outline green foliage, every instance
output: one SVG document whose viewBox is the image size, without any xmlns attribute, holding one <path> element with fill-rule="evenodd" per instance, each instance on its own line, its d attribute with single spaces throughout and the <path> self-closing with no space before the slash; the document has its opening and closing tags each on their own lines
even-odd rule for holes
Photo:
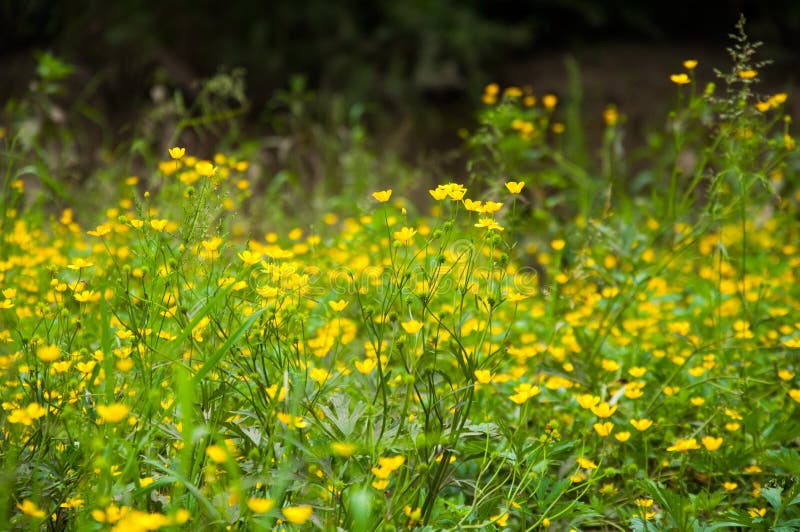
<svg viewBox="0 0 800 532">
<path fill-rule="evenodd" d="M 19 529 L 322 529 L 519 530 L 554 529 L 715 530 L 736 527 L 794 530 L 800 523 L 800 423 L 800 334 L 797 323 L 798 155 L 783 109 L 787 96 L 755 96 L 759 67 L 741 24 L 724 95 L 694 86 L 695 63 L 671 80 L 679 86 L 676 108 L 641 160 L 633 164 L 624 150 L 622 110 L 608 107 L 596 153 L 581 128 L 579 73 L 565 104 L 527 88 L 486 86 L 477 130 L 468 137 L 471 183 L 437 183 L 420 199 L 413 171 L 374 150 L 364 120 L 371 108 L 318 98 L 302 77 L 293 78 L 264 111 L 272 135 L 251 138 L 236 120 L 249 106 L 241 70 L 222 71 L 202 84 L 191 101 L 180 91 L 162 93 L 124 148 L 112 148 L 105 168 L 90 179 L 106 186 L 92 211 L 80 208 L 79 187 L 60 179 L 56 162 L 85 140 L 52 115 L 69 100 L 71 67 L 44 53 L 33 94 L 6 107 L 9 127 L 0 136 L 3 159 L 0 256 L 0 521 Z M 84 106 L 67 105 L 69 116 L 94 116 Z"/>
</svg>

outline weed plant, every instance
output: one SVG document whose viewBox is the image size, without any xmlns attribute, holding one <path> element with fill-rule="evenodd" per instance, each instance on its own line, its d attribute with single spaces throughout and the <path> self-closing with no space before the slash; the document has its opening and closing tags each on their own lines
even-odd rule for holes
<svg viewBox="0 0 800 532">
<path fill-rule="evenodd" d="M 567 133 L 555 95 L 537 97 L 528 89 L 486 87 L 480 129 L 471 136 L 473 182 L 436 184 L 423 205 L 416 205 L 384 175 L 383 186 L 347 189 L 354 214 L 327 212 L 316 224 L 254 235 L 235 214 L 254 200 L 248 162 L 235 153 L 203 160 L 175 146 L 145 179 L 119 176 L 112 202 L 97 215 L 65 208 L 52 216 L 30 197 L 37 182 L 15 130 L 3 130 L 4 160 L 0 253 L 0 399 L 0 523 L 19 530 L 276 529 L 699 530 L 741 527 L 790 531 L 800 526 L 800 359 L 796 145 L 783 110 L 787 95 L 756 96 L 760 64 L 740 25 L 732 50 L 734 65 L 717 86 L 697 87 L 691 59 L 670 80 L 677 85 L 678 102 L 640 175 L 630 175 L 622 146 L 623 113 L 608 107 L 598 167 L 577 162 L 561 141 Z"/>
</svg>

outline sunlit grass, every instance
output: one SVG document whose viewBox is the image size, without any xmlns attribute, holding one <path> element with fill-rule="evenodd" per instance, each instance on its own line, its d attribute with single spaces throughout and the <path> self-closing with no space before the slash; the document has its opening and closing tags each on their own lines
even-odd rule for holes
<svg viewBox="0 0 800 532">
<path fill-rule="evenodd" d="M 24 205 L 25 180 L 7 173 L 4 184 L 0 314 L 0 357 L 2 413 L 0 520 L 20 529 L 123 530 L 185 529 L 395 529 L 429 525 L 433 529 L 684 529 L 707 526 L 798 526 L 800 307 L 795 145 L 778 95 L 754 102 L 748 85 L 722 103 L 694 90 L 695 61 L 671 78 L 684 98 L 670 120 L 671 149 L 706 148 L 694 175 L 670 166 L 651 196 L 633 194 L 621 179 L 614 143 L 622 125 L 617 108 L 606 109 L 603 159 L 598 177 L 569 163 L 560 148 L 557 97 L 536 98 L 526 89 L 486 87 L 482 128 L 471 140 L 515 173 L 481 187 L 449 182 L 434 186 L 418 206 L 386 176 L 374 192 L 351 200 L 361 206 L 356 216 L 330 212 L 311 226 L 245 237 L 235 213 L 251 196 L 247 161 L 222 154 L 203 161 L 176 145 L 157 167 L 162 186 L 151 194 L 130 177 L 102 213 L 59 212 L 49 218 Z M 739 64 L 730 82 L 749 83 L 758 77 Z M 534 226 L 549 206 L 563 218 Z M 749 112 L 724 115 L 742 98 Z"/>
</svg>

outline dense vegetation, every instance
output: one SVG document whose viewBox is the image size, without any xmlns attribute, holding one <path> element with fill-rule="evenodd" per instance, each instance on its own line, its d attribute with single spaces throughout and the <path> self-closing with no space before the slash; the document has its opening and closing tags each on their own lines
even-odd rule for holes
<svg viewBox="0 0 800 532">
<path fill-rule="evenodd" d="M 464 131 L 465 178 L 441 178 L 419 191 L 419 171 L 371 150 L 356 107 L 332 131 L 309 118 L 312 99 L 300 79 L 279 95 L 273 123 L 283 136 L 249 139 L 236 127 L 244 81 L 233 73 L 208 81 L 191 105 L 178 92 L 164 96 L 141 121 L 131 143 L 102 149 L 103 166 L 88 171 L 75 163 L 89 142 L 68 118 L 93 114 L 79 99 L 66 109 L 61 99 L 74 69 L 51 54 L 39 55 L 38 77 L 27 97 L 8 102 L 0 135 L 3 163 L 0 257 L 1 522 L 15 529 L 123 530 L 196 529 L 629 529 L 709 530 L 734 527 L 791 530 L 800 526 L 800 343 L 797 271 L 800 162 L 785 93 L 759 94 L 759 77 L 766 66 L 740 26 L 730 51 L 734 65 L 713 84 L 699 86 L 695 73 L 712 67 L 688 59 L 665 84 L 675 84 L 676 104 L 662 128 L 655 129 L 641 154 L 624 151 L 625 111 L 610 105 L 604 112 L 602 138 L 587 142 L 575 107 L 530 87 L 486 85 L 474 132 Z M 207 134 L 225 149 L 193 154 L 183 146 Z"/>
</svg>

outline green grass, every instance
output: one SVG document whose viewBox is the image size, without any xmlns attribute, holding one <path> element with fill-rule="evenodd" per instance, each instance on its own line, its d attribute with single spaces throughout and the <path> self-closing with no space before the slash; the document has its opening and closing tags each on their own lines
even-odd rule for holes
<svg viewBox="0 0 800 532">
<path fill-rule="evenodd" d="M 526 89 L 487 87 L 477 129 L 469 138 L 471 181 L 433 185 L 424 200 L 387 173 L 354 181 L 321 212 L 277 208 L 282 191 L 302 199 L 303 185 L 286 180 L 264 197 L 257 170 L 236 151 L 204 161 L 178 151 L 134 178 L 112 162 L 97 176 L 110 184 L 103 213 L 57 208 L 73 192 L 48 185 L 43 168 L 56 171 L 12 129 L 4 131 L 0 324 L 1 422 L 0 521 L 12 529 L 125 530 L 182 529 L 271 529 L 708 530 L 733 527 L 790 530 L 800 526 L 800 355 L 797 151 L 783 109 L 786 96 L 755 97 L 753 49 L 742 34 L 733 46 L 735 68 L 721 79 L 722 88 L 694 86 L 694 64 L 680 78 L 678 104 L 635 175 L 623 150 L 624 110 L 608 109 L 599 158 L 585 153 L 577 106 L 566 110 Z M 358 142 L 350 154 L 380 170 L 381 161 Z M 260 215 L 280 229 L 256 232 Z"/>
</svg>

